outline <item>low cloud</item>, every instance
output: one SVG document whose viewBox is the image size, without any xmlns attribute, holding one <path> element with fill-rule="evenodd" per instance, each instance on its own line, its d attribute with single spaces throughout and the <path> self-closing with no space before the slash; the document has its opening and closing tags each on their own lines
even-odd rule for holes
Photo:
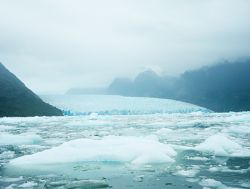
<svg viewBox="0 0 250 189">
<path fill-rule="evenodd" d="M 119 76 L 133 77 L 137 73 L 143 69 L 151 67 L 170 75 L 175 75 L 187 70 L 216 62 L 223 59 L 231 59 L 249 56 L 250 32 L 249 18 L 250 14 L 250 1 L 244 0 L 206 0 L 202 1 L 196 0 L 187 1 L 183 0 L 170 1 L 162 0 L 151 1 L 147 0 L 120 0 L 109 0 L 105 1 L 99 0 L 88 1 L 74 0 L 40 0 L 36 1 L 28 0 L 21 1 L 15 0 L 5 0 L 0 2 L 0 60 L 32 89 L 39 93 L 62 93 L 72 87 L 95 87 L 108 85 L 114 77 Z"/>
</svg>

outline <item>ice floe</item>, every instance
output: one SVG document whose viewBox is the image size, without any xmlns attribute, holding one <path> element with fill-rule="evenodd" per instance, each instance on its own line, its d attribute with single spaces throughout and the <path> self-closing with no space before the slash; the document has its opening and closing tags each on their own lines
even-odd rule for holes
<svg viewBox="0 0 250 189">
<path fill-rule="evenodd" d="M 230 139 L 226 135 L 222 134 L 216 134 L 209 137 L 203 142 L 194 148 L 196 149 L 196 150 L 214 155 L 219 156 L 246 156 L 250 155 L 249 151 L 248 149 L 244 149 L 242 146 Z"/>
<path fill-rule="evenodd" d="M 238 188 L 230 187 L 225 185 L 221 182 L 214 179 L 206 178 L 202 179 L 199 183 L 202 187 L 203 185 L 203 189 L 205 188 L 208 189 L 212 188 L 221 189 L 240 189 Z"/>
<path fill-rule="evenodd" d="M 109 136 L 98 140 L 92 139 L 78 139 L 70 141 L 56 147 L 40 152 L 30 155 L 23 156 L 10 161 L 10 165 L 22 165 L 26 166 L 28 164 L 50 164 L 65 163 L 86 161 L 113 162 L 130 162 L 134 164 L 159 163 L 174 162 L 173 158 L 176 154 L 175 150 L 168 145 L 160 142 L 152 138 L 131 137 L 119 136 Z"/>
<path fill-rule="evenodd" d="M 24 188 L 32 188 L 36 186 L 38 186 L 38 184 L 32 181 L 28 182 L 26 182 L 20 185 L 19 186 L 19 187 Z"/>
<path fill-rule="evenodd" d="M 42 141 L 42 139 L 39 135 L 33 134 L 13 134 L 3 133 L 1 134 L 0 135 L 0 145 L 14 145 L 31 144 L 36 144 Z"/>
</svg>

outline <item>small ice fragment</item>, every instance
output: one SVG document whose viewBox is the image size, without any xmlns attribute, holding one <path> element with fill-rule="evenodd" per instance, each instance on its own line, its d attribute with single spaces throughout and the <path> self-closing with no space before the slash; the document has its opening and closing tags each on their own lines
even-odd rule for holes
<svg viewBox="0 0 250 189">
<path fill-rule="evenodd" d="M 142 182 L 144 178 L 144 175 L 139 175 L 133 178 L 133 180 L 137 182 Z"/>
<path fill-rule="evenodd" d="M 17 182 L 23 180 L 23 177 L 21 176 L 16 178 L 4 177 L 0 178 L 0 181 L 3 182 L 8 182 L 6 183 L 11 182 Z"/>
<path fill-rule="evenodd" d="M 81 180 L 77 181 L 73 181 L 66 185 L 66 188 L 68 189 L 83 188 L 105 188 L 109 187 L 109 186 L 105 180 Z"/>
<path fill-rule="evenodd" d="M 19 187 L 24 188 L 31 188 L 37 186 L 38 186 L 38 184 L 32 181 L 28 182 L 26 182 L 20 185 L 19 186 Z"/>
<path fill-rule="evenodd" d="M 9 134 L 2 133 L 1 135 L 0 133 L 0 145 L 19 145 L 30 144 L 34 144 L 38 143 L 42 141 L 42 138 L 38 135 L 34 134 L 30 134 L 26 133 L 27 134 L 21 134 L 17 135 Z"/>
<path fill-rule="evenodd" d="M 97 120 L 98 118 L 98 113 L 92 112 L 89 116 L 89 120 Z"/>
<path fill-rule="evenodd" d="M 220 182 L 213 179 L 202 179 L 199 184 L 202 186 L 207 187 L 217 187 L 217 188 L 222 186 L 224 185 Z"/>
<path fill-rule="evenodd" d="M 188 160 L 201 161 L 205 161 L 210 160 L 208 158 L 204 157 L 187 157 Z"/>
<path fill-rule="evenodd" d="M 192 169 L 188 170 L 180 170 L 177 172 L 177 176 L 178 175 L 186 177 L 195 177 L 199 172 L 199 170 L 197 169 Z"/>
</svg>

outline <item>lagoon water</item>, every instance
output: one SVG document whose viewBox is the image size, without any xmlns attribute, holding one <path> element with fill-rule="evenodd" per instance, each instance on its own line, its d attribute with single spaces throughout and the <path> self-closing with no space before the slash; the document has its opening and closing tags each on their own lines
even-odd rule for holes
<svg viewBox="0 0 250 189">
<path fill-rule="evenodd" d="M 130 188 L 141 188 L 145 189 L 160 188 L 220 188 L 250 188 L 250 112 L 231 113 L 214 113 L 204 108 L 176 101 L 145 98 L 132 98 L 113 96 L 80 96 L 76 97 L 68 96 L 62 97 L 48 96 L 43 98 L 52 104 L 64 109 L 66 113 L 74 116 L 50 117 L 4 118 L 0 118 L 0 188 L 113 188 L 117 189 Z"/>
</svg>

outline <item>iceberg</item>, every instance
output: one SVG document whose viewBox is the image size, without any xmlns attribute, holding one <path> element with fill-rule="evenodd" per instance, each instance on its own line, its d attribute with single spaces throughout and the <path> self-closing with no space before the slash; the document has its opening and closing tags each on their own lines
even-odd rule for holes
<svg viewBox="0 0 250 189">
<path fill-rule="evenodd" d="M 109 136 L 101 139 L 89 139 L 85 138 L 81 139 L 77 139 L 66 142 L 56 147 L 40 152 L 31 155 L 27 155 L 14 159 L 9 162 L 10 165 L 19 166 L 50 164 L 70 163 L 75 162 L 129 162 L 138 165 L 150 163 L 170 163 L 174 162 L 174 156 L 177 154 L 173 148 L 166 144 L 161 143 L 154 139 L 150 138 L 135 137 L 123 136 Z"/>
<path fill-rule="evenodd" d="M 222 134 L 216 134 L 209 137 L 203 142 L 194 148 L 197 150 L 203 152 L 212 154 L 218 156 L 242 156 L 242 154 L 247 155 L 245 154 L 249 155 L 250 154 L 248 149 L 244 149 L 242 146 L 235 142 L 229 139 L 226 135 Z"/>
</svg>

